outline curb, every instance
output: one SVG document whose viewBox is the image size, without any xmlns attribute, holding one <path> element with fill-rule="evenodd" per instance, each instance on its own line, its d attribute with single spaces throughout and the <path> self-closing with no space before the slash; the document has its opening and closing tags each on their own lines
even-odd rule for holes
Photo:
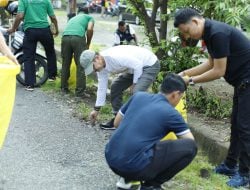
<svg viewBox="0 0 250 190">
<path fill-rule="evenodd" d="M 224 133 L 225 131 L 220 132 L 215 130 L 217 126 L 218 127 L 221 127 L 227 131 L 227 132 L 230 131 L 228 124 L 223 124 L 218 122 L 212 122 L 212 125 L 210 125 L 203 120 L 199 118 L 199 115 L 195 114 L 190 114 L 189 112 L 188 117 L 188 123 L 191 130 L 195 138 L 198 145 L 205 153 L 208 157 L 209 161 L 213 164 L 217 164 L 222 162 L 225 158 L 227 154 L 229 144 L 230 143 L 225 140 L 228 136 L 229 134 Z"/>
</svg>

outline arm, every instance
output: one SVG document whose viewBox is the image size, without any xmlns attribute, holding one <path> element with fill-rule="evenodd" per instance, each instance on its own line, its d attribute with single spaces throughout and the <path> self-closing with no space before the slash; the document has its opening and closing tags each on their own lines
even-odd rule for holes
<svg viewBox="0 0 250 190">
<path fill-rule="evenodd" d="M 136 45 L 138 45 L 138 40 L 136 35 L 135 32 L 134 28 L 130 25 L 129 26 L 128 24 L 130 33 L 133 37 Z"/>
<path fill-rule="evenodd" d="M 179 138 L 184 139 L 187 138 L 185 139 L 190 139 L 195 140 L 192 133 L 190 132 L 186 133 L 183 135 L 177 137 Z"/>
<path fill-rule="evenodd" d="M 131 96 L 127 102 L 123 105 L 117 114 L 114 121 L 114 126 L 117 128 L 119 125 L 124 116 L 124 115 L 126 112 L 130 104 L 134 97 L 135 96 Z"/>
<path fill-rule="evenodd" d="M 119 125 L 123 117 L 121 113 L 119 112 L 118 112 L 115 118 L 114 122 L 114 126 L 116 129 Z"/>
<path fill-rule="evenodd" d="M 195 76 L 192 78 L 194 82 L 199 83 L 201 83 L 211 81 L 219 78 L 225 75 L 227 64 L 227 58 L 230 54 L 230 36 L 223 32 L 219 32 L 215 34 L 209 39 L 212 49 L 210 50 L 213 55 L 213 61 L 210 55 L 209 61 L 212 68 L 203 73 L 200 73 L 200 75 Z"/>
<path fill-rule="evenodd" d="M 54 34 L 56 37 L 59 33 L 58 24 L 55 14 L 54 16 L 50 16 L 50 19 L 53 24 L 54 24 L 55 28 L 55 29 L 56 30 Z"/>
<path fill-rule="evenodd" d="M 87 31 L 87 35 L 86 33 L 87 37 L 87 48 L 88 50 L 93 36 L 93 32 L 94 24 L 93 22 L 89 22 L 88 24 Z"/>
<path fill-rule="evenodd" d="M 194 84 L 195 83 L 201 83 L 211 81 L 219 78 L 224 76 L 226 71 L 227 62 L 227 58 L 225 56 L 224 58 L 216 59 L 214 59 L 214 64 L 213 68 L 206 72 L 200 75 L 193 77 Z"/>
<path fill-rule="evenodd" d="M 108 73 L 106 71 L 102 71 L 98 73 L 97 72 L 98 79 L 98 83 L 97 96 L 95 106 L 93 110 L 90 114 L 90 119 L 93 124 L 94 124 L 99 114 L 99 111 L 104 104 L 105 104 L 107 88 L 108 84 Z"/>
<path fill-rule="evenodd" d="M 9 34 L 10 33 L 11 35 L 11 33 L 15 32 L 18 27 L 23 19 L 24 17 L 24 13 L 18 13 L 16 16 L 13 26 L 9 29 L 7 30 Z"/>
<path fill-rule="evenodd" d="M 2 54 L 3 54 L 7 57 L 12 61 L 17 64 L 19 64 L 15 57 L 12 53 L 10 49 L 7 45 L 3 36 L 1 32 L 0 35 L 0 52 L 2 52 Z"/>
<path fill-rule="evenodd" d="M 120 38 L 116 32 L 114 35 L 114 46 L 120 45 Z"/>
<path fill-rule="evenodd" d="M 136 34 L 131 35 L 134 37 L 135 44 L 138 45 L 138 40 Z"/>
<path fill-rule="evenodd" d="M 186 70 L 180 73 L 181 76 L 186 76 L 184 75 L 191 76 L 196 76 L 201 74 L 211 69 L 212 69 L 213 65 L 213 61 L 211 57 L 209 56 L 208 60 L 205 62 L 199 65 L 197 65 L 197 66 Z"/>
</svg>

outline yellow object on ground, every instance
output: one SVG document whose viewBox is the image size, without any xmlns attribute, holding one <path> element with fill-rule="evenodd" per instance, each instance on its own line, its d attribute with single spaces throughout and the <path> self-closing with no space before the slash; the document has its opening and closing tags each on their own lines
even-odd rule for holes
<svg viewBox="0 0 250 190">
<path fill-rule="evenodd" d="M 187 116 L 186 101 L 186 95 L 185 92 L 182 98 L 175 108 L 182 116 L 186 123 L 187 121 Z"/>
<path fill-rule="evenodd" d="M 7 0 L 0 0 L 0 7 L 6 7 L 7 6 L 9 1 Z"/>
<path fill-rule="evenodd" d="M 186 106 L 186 95 L 184 94 L 182 98 L 178 104 L 175 108 L 182 116 L 185 121 L 186 123 L 187 121 L 187 110 L 185 104 Z M 161 141 L 166 140 L 176 140 L 177 138 L 177 137 L 174 132 L 171 132 L 167 134 Z"/>
<path fill-rule="evenodd" d="M 168 140 L 177 140 L 177 137 L 174 132 L 170 132 L 162 139 L 161 140 L 161 141 Z"/>
<path fill-rule="evenodd" d="M 76 85 L 76 65 L 73 57 L 72 60 L 70 68 L 70 76 L 68 81 L 69 85 L 70 90 L 71 89 L 75 89 Z"/>
<path fill-rule="evenodd" d="M 11 117 L 14 103 L 16 88 L 16 76 L 20 71 L 20 66 L 10 61 L 7 57 L 1 56 L 0 57 L 0 149 L 2 148 L 5 138 L 6 134 L 8 130 L 9 124 Z"/>
</svg>

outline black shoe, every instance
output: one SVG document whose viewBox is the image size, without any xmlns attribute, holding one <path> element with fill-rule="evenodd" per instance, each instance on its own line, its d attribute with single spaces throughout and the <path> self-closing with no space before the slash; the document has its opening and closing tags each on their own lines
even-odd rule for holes
<svg viewBox="0 0 250 190">
<path fill-rule="evenodd" d="M 140 188 L 140 190 L 162 190 L 164 189 L 160 186 L 146 186 L 142 185 Z"/>
<path fill-rule="evenodd" d="M 55 82 L 56 81 L 56 77 L 49 77 L 48 80 L 50 82 Z"/>
<path fill-rule="evenodd" d="M 86 98 L 90 98 L 91 96 L 91 95 L 84 92 L 82 93 L 75 93 L 75 96 L 83 99 Z"/>
<path fill-rule="evenodd" d="M 32 86 L 25 86 L 25 90 L 30 91 L 34 91 L 34 87 Z"/>
<path fill-rule="evenodd" d="M 61 93 L 64 94 L 69 94 L 70 92 L 71 91 L 67 88 L 61 88 Z"/>
<path fill-rule="evenodd" d="M 108 122 L 104 124 L 100 124 L 100 127 L 105 130 L 115 130 L 116 128 L 114 126 L 114 119 L 116 118 L 111 119 L 109 122 Z"/>
</svg>

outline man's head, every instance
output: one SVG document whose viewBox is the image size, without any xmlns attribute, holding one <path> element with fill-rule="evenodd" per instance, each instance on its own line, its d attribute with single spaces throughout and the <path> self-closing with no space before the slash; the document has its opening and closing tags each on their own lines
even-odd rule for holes
<svg viewBox="0 0 250 190">
<path fill-rule="evenodd" d="M 187 88 L 185 83 L 183 79 L 179 75 L 175 74 L 168 74 L 164 79 L 161 85 L 161 93 L 165 94 L 167 99 L 168 99 L 169 103 L 175 107 L 179 102 L 183 95 L 184 91 L 186 91 Z"/>
<path fill-rule="evenodd" d="M 79 7 L 78 8 L 77 14 L 78 13 L 79 14 L 80 13 L 89 14 L 89 8 L 85 6 L 81 6 Z"/>
<path fill-rule="evenodd" d="M 103 57 L 98 53 L 94 51 L 90 50 L 86 50 L 84 51 L 83 51 L 80 57 L 80 64 L 85 70 L 85 74 L 88 75 L 92 73 L 93 71 L 98 72 L 102 70 L 105 66 L 105 62 Z"/>
<path fill-rule="evenodd" d="M 125 32 L 126 30 L 126 23 L 123 21 L 119 21 L 118 24 L 118 30 L 122 32 Z"/>
<path fill-rule="evenodd" d="M 175 15 L 174 24 L 175 27 L 178 28 L 181 33 L 185 39 L 191 38 L 192 39 L 197 39 L 195 40 L 201 39 L 201 38 L 203 34 L 205 20 L 196 10 L 189 8 L 185 8 L 178 10 Z"/>
</svg>

